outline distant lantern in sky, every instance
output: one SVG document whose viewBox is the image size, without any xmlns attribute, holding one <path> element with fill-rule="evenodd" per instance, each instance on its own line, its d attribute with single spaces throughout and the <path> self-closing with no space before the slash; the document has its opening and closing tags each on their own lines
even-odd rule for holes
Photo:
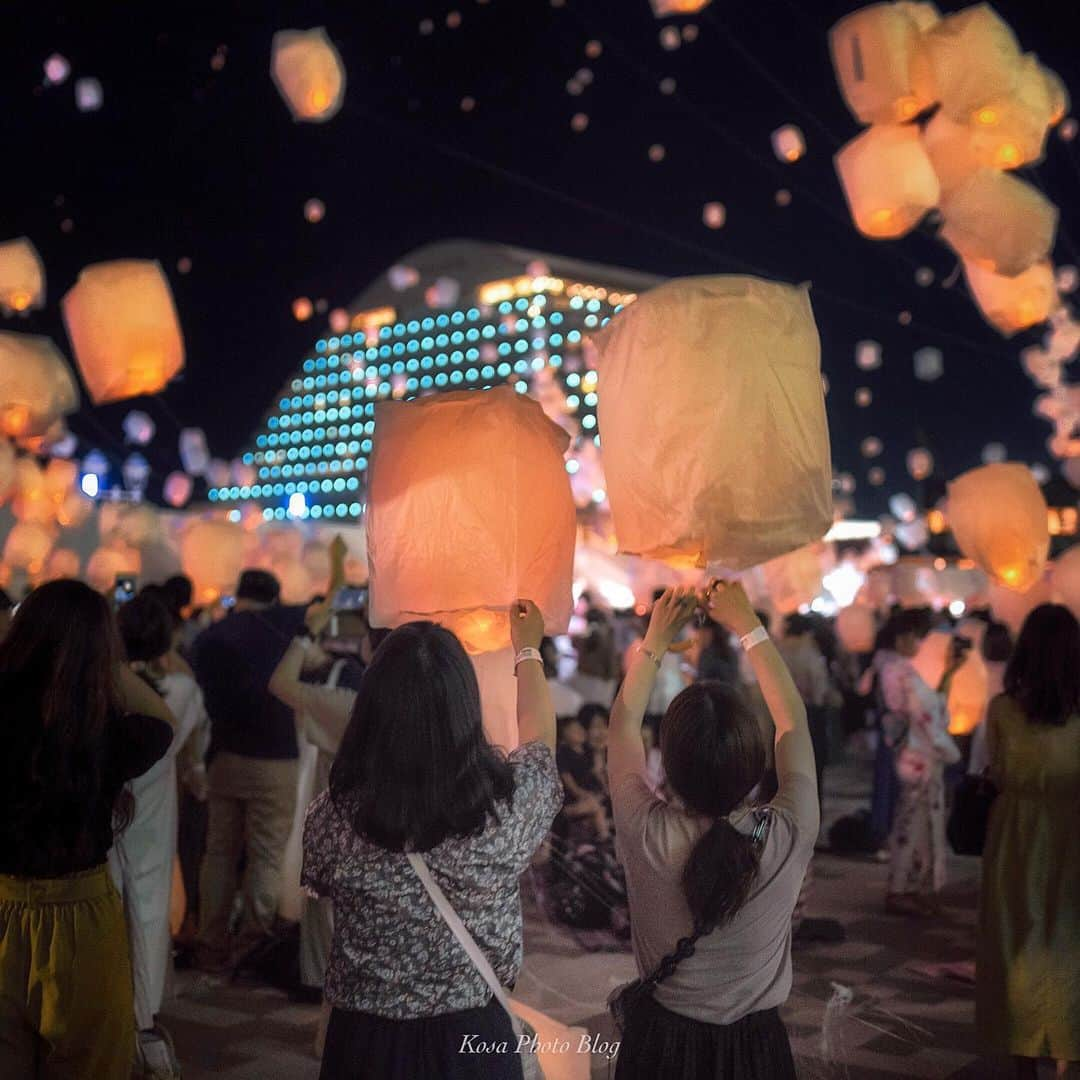
<svg viewBox="0 0 1080 1080">
<path fill-rule="evenodd" d="M 147 260 L 119 260 L 94 264 L 81 270 L 78 280 L 62 300 L 64 318 L 80 372 L 95 405 L 161 391 L 184 366 L 184 343 L 169 284 L 158 262 Z"/>
<path fill-rule="evenodd" d="M 707 7 L 712 0 L 650 0 L 654 16 L 660 18 L 671 16 L 695 14 Z"/>
<path fill-rule="evenodd" d="M 1064 120 L 1059 126 L 1058 131 L 1060 138 L 1066 142 L 1071 142 L 1076 136 L 1080 127 L 1080 123 L 1075 118 L 1069 117 Z"/>
<path fill-rule="evenodd" d="M 1075 265 L 1064 265 L 1057 268 L 1055 274 L 1055 283 L 1060 294 L 1069 294 L 1075 291 L 1080 283 L 1080 273 Z"/>
<path fill-rule="evenodd" d="M 460 295 L 460 284 L 456 279 L 448 277 L 439 277 L 425 292 L 425 300 L 429 306 L 439 308 L 450 308 L 457 302 Z"/>
<path fill-rule="evenodd" d="M 1039 262 L 1015 277 L 1006 277 L 985 269 L 975 262 L 965 259 L 964 268 L 970 291 L 984 318 L 1004 336 L 1008 337 L 1047 320 L 1057 299 L 1053 268 L 1049 262 Z"/>
<path fill-rule="evenodd" d="M 913 498 L 908 493 L 900 492 L 891 496 L 888 501 L 889 511 L 899 522 L 909 523 L 914 521 L 918 513 L 918 507 Z"/>
<path fill-rule="evenodd" d="M 863 440 L 860 446 L 860 451 L 864 457 L 871 458 L 877 457 L 882 453 L 883 447 L 881 440 L 875 436 L 869 436 Z"/>
<path fill-rule="evenodd" d="M 348 311 L 344 308 L 335 308 L 330 311 L 328 320 L 330 328 L 335 334 L 341 334 L 346 332 L 349 327 L 350 319 Z"/>
<path fill-rule="evenodd" d="M 596 337 L 603 391 L 599 403 L 606 484 L 620 550 L 687 567 L 710 565 L 734 571 L 748 568 L 821 538 L 832 521 L 831 469 L 820 368 L 820 344 L 807 289 L 744 276 L 727 275 L 676 279 L 644 294 Z M 771 452 L 748 453 L 736 432 L 753 428 Z M 641 440 L 644 429 L 655 433 L 656 439 Z M 658 381 L 654 374 L 662 367 L 667 377 Z"/>
<path fill-rule="evenodd" d="M 660 92 L 668 97 L 673 94 L 677 87 L 676 80 L 672 77 L 665 77 L 660 80 L 658 85 Z"/>
<path fill-rule="evenodd" d="M 126 441 L 139 446 L 146 446 L 153 438 L 156 431 L 156 425 L 148 414 L 139 410 L 133 410 L 126 415 L 122 426 Z"/>
<path fill-rule="evenodd" d="M 948 521 L 958 548 L 1000 584 L 1017 592 L 1024 592 L 1041 579 L 1049 550 L 1048 511 L 1045 499 L 1027 466 L 1015 463 L 1003 463 L 982 466 L 965 473 L 948 485 Z"/>
<path fill-rule="evenodd" d="M 42 524 L 29 521 L 17 521 L 8 533 L 3 550 L 3 562 L 10 567 L 31 571 L 37 568 L 43 568 L 53 544 L 53 533 Z"/>
<path fill-rule="evenodd" d="M 76 105 L 79 112 L 90 112 L 99 110 L 103 104 L 103 89 L 99 79 L 92 77 L 84 77 L 76 80 L 74 85 Z"/>
<path fill-rule="evenodd" d="M 865 340 L 857 343 L 855 353 L 856 366 L 865 371 L 875 370 L 881 367 L 882 361 L 882 346 L 877 341 Z"/>
<path fill-rule="evenodd" d="M 32 242 L 25 236 L 0 244 L 0 311 L 5 315 L 20 314 L 42 307 L 45 301 L 45 277 L 44 266 Z"/>
<path fill-rule="evenodd" d="M 58 53 L 53 53 L 46 60 L 43 66 L 46 82 L 50 85 L 58 85 L 66 81 L 70 73 L 70 64 L 64 56 Z"/>
<path fill-rule="evenodd" d="M 915 280 L 916 284 L 923 288 L 928 287 L 934 282 L 934 273 L 932 269 L 928 267 L 919 267 L 915 273 Z"/>
<path fill-rule="evenodd" d="M 306 321 L 311 318 L 314 310 L 311 300 L 307 297 L 297 297 L 292 304 L 292 313 L 294 318 L 298 321 Z"/>
<path fill-rule="evenodd" d="M 981 164 L 998 169 L 1013 169 L 1038 162 L 1043 158 L 1046 139 L 1054 111 L 1054 105 L 1043 69 L 1033 53 L 1022 57 L 1014 87 L 997 98 L 984 103 L 974 110 L 971 125 L 973 150 Z"/>
<path fill-rule="evenodd" d="M 177 272 L 183 275 L 190 273 L 193 264 L 191 257 L 183 256 L 177 260 Z"/>
<path fill-rule="evenodd" d="M 886 478 L 886 474 L 884 469 L 878 466 L 874 466 L 868 470 L 867 475 L 868 482 L 871 486 L 880 487 L 885 483 Z"/>
<path fill-rule="evenodd" d="M 210 464 L 210 457 L 205 434 L 200 428 L 185 428 L 180 431 L 179 440 L 179 455 L 185 471 L 192 476 L 202 476 L 208 471 Z"/>
<path fill-rule="evenodd" d="M 944 372 L 944 362 L 941 350 L 933 347 L 925 347 L 917 350 L 913 355 L 913 366 L 916 379 L 926 382 L 933 382 L 942 376 Z"/>
<path fill-rule="evenodd" d="M 917 481 L 922 481 L 932 474 L 934 467 L 933 457 L 929 450 L 922 448 L 914 448 L 907 454 L 906 465 L 910 476 Z"/>
<path fill-rule="evenodd" d="M 79 404 L 79 395 L 71 370 L 51 339 L 41 336 L 0 331 L 0 434 L 20 439 L 44 436 L 59 419 L 75 411 Z"/>
<path fill-rule="evenodd" d="M 573 131 L 577 133 L 582 133 L 587 129 L 589 122 L 589 118 L 587 114 L 578 112 L 574 114 L 571 118 L 570 124 Z"/>
<path fill-rule="evenodd" d="M 853 220 L 861 233 L 872 238 L 896 238 L 909 233 L 938 202 L 940 194 L 939 183 L 916 126 L 890 125 L 874 125 L 846 144 L 835 157 L 835 164 Z"/>
<path fill-rule="evenodd" d="M 144 491 L 150 475 L 150 467 L 145 457 L 137 452 L 130 455 L 124 462 L 122 466 L 122 473 L 125 485 L 130 491 L 137 492 Z"/>
<path fill-rule="evenodd" d="M 597 59 L 603 54 L 603 45 L 599 40 L 593 39 L 586 43 L 585 52 L 586 56 L 590 59 Z"/>
<path fill-rule="evenodd" d="M 789 124 L 776 129 L 771 136 L 772 147 L 777 158 L 786 163 L 794 163 L 803 157 L 806 151 L 806 145 L 803 133 L 797 126 Z"/>
<path fill-rule="evenodd" d="M 272 44 L 271 74 L 274 82 L 296 121 L 323 122 L 334 116 L 339 110 L 343 101 L 346 77 L 340 56 L 322 26 L 307 31 L 287 30 L 275 33 Z"/>
<path fill-rule="evenodd" d="M 182 471 L 174 471 L 166 477 L 163 487 L 163 494 L 166 502 L 175 508 L 183 507 L 190 499 L 193 489 L 193 482 L 192 477 Z"/>
<path fill-rule="evenodd" d="M 100 478 L 106 476 L 109 471 L 109 462 L 104 453 L 97 449 L 93 449 L 83 458 L 82 465 L 82 469 L 84 473 L 96 476 Z"/>
<path fill-rule="evenodd" d="M 466 95 L 461 100 L 459 106 L 462 112 L 469 113 L 475 110 L 476 104 L 476 98 L 470 95 Z"/>
<path fill-rule="evenodd" d="M 654 163 L 660 163 L 666 158 L 666 148 L 661 144 L 653 144 L 649 147 L 648 154 L 649 160 Z"/>
<path fill-rule="evenodd" d="M 704 224 L 711 229 L 718 229 L 723 227 L 726 221 L 726 209 L 723 203 L 717 202 L 709 202 L 704 205 L 702 217 Z"/>
<path fill-rule="evenodd" d="M 867 407 L 872 403 L 873 397 L 872 391 L 866 387 L 859 387 L 855 393 L 855 402 L 858 407 Z"/>
<path fill-rule="evenodd" d="M 673 51 L 679 48 L 681 44 L 681 36 L 677 27 L 668 25 L 660 31 L 659 40 L 662 48 L 668 51 Z"/>
<path fill-rule="evenodd" d="M 194 601 L 198 604 L 211 603 L 234 590 L 242 568 L 244 552 L 244 531 L 240 525 L 219 521 L 195 521 L 186 529 L 180 543 L 181 563 L 184 573 L 191 578 L 194 590 Z"/>
<path fill-rule="evenodd" d="M 786 207 L 790 205 L 792 201 L 792 196 L 790 191 L 786 189 L 778 189 L 774 196 L 774 200 L 777 206 Z"/>
<path fill-rule="evenodd" d="M 419 272 L 413 267 L 401 264 L 396 264 L 387 271 L 387 278 L 391 288 L 397 291 L 404 291 L 417 285 L 420 279 Z"/>
<path fill-rule="evenodd" d="M 423 36 L 428 36 L 432 34 L 434 30 L 434 21 L 430 18 L 424 18 L 419 22 L 418 29 L 419 33 Z"/>
<path fill-rule="evenodd" d="M 462 17 L 460 12 L 456 10 L 451 10 L 446 17 L 446 24 L 449 29 L 456 29 L 460 27 L 462 23 Z"/>
<path fill-rule="evenodd" d="M 315 198 L 309 198 L 304 205 L 304 217 L 308 222 L 313 224 L 321 222 L 325 215 L 325 206 L 321 199 Z"/>
</svg>

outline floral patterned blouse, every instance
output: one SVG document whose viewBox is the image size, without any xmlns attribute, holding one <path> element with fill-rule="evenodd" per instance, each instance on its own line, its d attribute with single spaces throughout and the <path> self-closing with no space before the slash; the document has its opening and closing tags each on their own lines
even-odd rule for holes
<svg viewBox="0 0 1080 1080">
<path fill-rule="evenodd" d="M 486 1006 L 492 994 L 435 908 L 404 854 L 387 850 L 360 837 L 325 792 L 310 804 L 304 830 L 302 884 L 317 895 L 333 899 L 334 932 L 325 985 L 326 1000 L 338 1008 L 398 1019 L 426 1017 Z M 516 785 L 511 800 L 478 836 L 449 838 L 424 854 L 431 873 L 493 967 L 502 985 L 513 986 L 522 962 L 522 920 L 518 881 L 563 804 L 563 790 L 551 749 L 534 741 L 508 755 Z"/>
</svg>

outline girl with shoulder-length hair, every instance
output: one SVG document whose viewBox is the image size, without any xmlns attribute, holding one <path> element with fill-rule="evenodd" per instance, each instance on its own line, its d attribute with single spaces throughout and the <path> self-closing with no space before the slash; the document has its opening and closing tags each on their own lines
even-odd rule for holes
<svg viewBox="0 0 1080 1080">
<path fill-rule="evenodd" d="M 32 1078 L 64 1074 L 115 1080 L 129 1080 L 135 1048 L 131 973 L 123 909 L 105 863 L 115 832 L 131 819 L 131 796 L 124 785 L 150 768 L 165 753 L 173 735 L 173 718 L 158 695 L 124 665 L 113 617 L 105 599 L 82 583 L 64 580 L 41 586 L 23 601 L 0 648 L 0 682 L 4 703 L 5 750 L 0 757 L 0 916 L 4 929 L 0 953 L 0 1075 Z"/>
<path fill-rule="evenodd" d="M 632 662 L 610 718 L 608 764 L 618 849 L 626 872 L 635 958 L 642 977 L 613 1003 L 623 1022 L 623 1040 L 616 1071 L 618 1080 L 664 1076 L 782 1080 L 795 1075 L 787 1033 L 777 1011 L 789 995 L 792 978 L 790 947 L 792 914 L 818 832 L 819 816 L 815 765 L 805 706 L 782 660 L 739 584 L 716 582 L 703 599 L 688 589 L 668 590 L 655 605 L 647 633 Z M 750 800 L 766 769 L 767 754 L 757 715 L 736 687 L 707 680 L 687 688 L 670 704 L 660 727 L 667 798 L 656 797 L 648 786 L 640 728 L 649 695 L 664 655 L 701 603 L 712 618 L 738 636 L 754 670 L 776 729 L 775 759 L 779 790 L 770 805 L 755 808 Z"/>
<path fill-rule="evenodd" d="M 991 776 L 999 791 L 991 811 L 983 858 L 976 972 L 976 1021 L 981 1046 L 1014 1056 L 1015 1075 L 1035 1078 L 1040 1056 L 1057 1059 L 1059 1076 L 1080 1075 L 1080 831 L 1077 826 L 1080 803 L 1080 625 L 1068 608 L 1047 603 L 1034 609 L 1027 617 L 1005 672 L 1004 692 L 991 702 L 986 722 Z"/>
<path fill-rule="evenodd" d="M 504 986 L 514 983 L 522 959 L 522 925 L 518 881 L 562 805 L 562 789 L 554 759 L 555 719 L 540 658 L 543 618 L 531 602 L 517 601 L 511 622 L 517 658 L 519 747 L 510 754 L 488 742 L 482 726 L 479 689 L 472 664 L 454 634 L 430 622 L 411 623 L 394 630 L 378 647 L 361 681 L 349 723 L 331 770 L 329 790 L 312 802 L 304 831 L 303 885 L 334 902 L 334 930 L 324 994 L 332 1007 L 320 1076 L 325 1080 L 344 1080 L 372 1076 L 395 1080 L 416 1077 L 520 1077 L 521 1067 L 510 1020 L 438 911 L 407 857 L 417 852 Z M 462 1054 L 463 1042 L 492 1048 L 490 1053 Z"/>
</svg>

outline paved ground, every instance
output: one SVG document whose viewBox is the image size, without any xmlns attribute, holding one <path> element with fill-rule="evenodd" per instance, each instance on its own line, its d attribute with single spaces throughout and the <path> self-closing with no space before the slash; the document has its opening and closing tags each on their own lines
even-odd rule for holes
<svg viewBox="0 0 1080 1080">
<path fill-rule="evenodd" d="M 980 1059 L 974 1039 L 972 987 L 925 967 L 973 959 L 978 860 L 953 859 L 943 918 L 933 923 L 915 923 L 885 915 L 881 909 L 885 877 L 883 864 L 818 854 L 814 859 L 815 884 L 807 914 L 837 918 L 848 931 L 845 944 L 799 946 L 794 953 L 794 987 L 784 1014 L 804 1080 L 869 1080 L 904 1077 L 992 1080 L 1006 1075 L 1002 1063 Z M 317 1009 L 292 1004 L 278 991 L 254 985 L 230 986 L 185 972 L 178 980 L 177 995 L 162 1018 L 173 1033 L 186 1080 L 315 1080 L 319 1069 L 311 1051 Z M 521 999 L 562 1021 L 585 1027 L 602 1038 L 614 1037 L 604 1003 L 610 989 L 632 976 L 633 963 L 626 952 L 585 952 L 572 936 L 547 920 L 532 899 L 526 880 L 526 961 L 517 990 Z M 865 798 L 865 780 L 857 770 L 834 770 L 827 805 L 831 818 Z M 607 1061 L 594 1059 L 593 1077 L 609 1076 Z"/>
</svg>

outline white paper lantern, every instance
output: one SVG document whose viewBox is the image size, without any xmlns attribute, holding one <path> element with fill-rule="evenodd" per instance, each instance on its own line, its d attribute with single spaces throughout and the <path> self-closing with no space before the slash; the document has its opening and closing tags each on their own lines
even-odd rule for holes
<svg viewBox="0 0 1080 1080">
<path fill-rule="evenodd" d="M 148 414 L 139 410 L 133 410 L 127 414 L 123 422 L 123 429 L 126 440 L 136 445 L 145 446 L 152 440 L 156 431 L 156 425 Z"/>
<path fill-rule="evenodd" d="M 180 544 L 181 563 L 184 571 L 192 580 L 194 589 L 194 602 L 198 604 L 213 603 L 223 595 L 233 592 L 242 569 L 244 532 L 239 525 L 218 521 L 196 521 L 185 531 Z"/>
<path fill-rule="evenodd" d="M 174 471 L 167 476 L 163 486 L 163 495 L 166 501 L 175 508 L 179 508 L 187 504 L 190 499 L 193 489 L 193 479 L 184 472 Z"/>
<path fill-rule="evenodd" d="M 20 314 L 43 307 L 45 300 L 45 273 L 43 264 L 35 247 L 26 236 L 0 243 L 0 312 L 5 315 Z"/>
<path fill-rule="evenodd" d="M 916 448 L 909 451 L 906 460 L 906 464 L 909 474 L 915 481 L 922 481 L 932 474 L 934 469 L 934 460 L 930 451 L 923 448 Z"/>
<path fill-rule="evenodd" d="M 150 466 L 143 454 L 133 453 L 126 458 L 122 466 L 122 474 L 126 487 L 133 492 L 140 493 L 144 491 L 150 475 Z"/>
<path fill-rule="evenodd" d="M 842 609 L 838 612 L 835 626 L 837 637 L 843 647 L 851 654 L 865 654 L 873 651 L 877 627 L 875 614 L 872 608 L 857 603 Z"/>
<path fill-rule="evenodd" d="M 984 318 L 1004 336 L 1009 337 L 1020 331 L 1047 321 L 1058 299 L 1054 279 L 1053 269 L 1049 262 L 1037 263 L 1016 277 L 1006 277 L 992 272 L 969 260 L 964 260 L 964 269 L 970 290 Z"/>
<path fill-rule="evenodd" d="M 306 31 L 288 30 L 275 32 L 272 43 L 271 75 L 278 90 L 297 122 L 323 122 L 333 117 L 339 110 L 344 98 L 346 78 L 340 55 L 322 27 Z"/>
<path fill-rule="evenodd" d="M 1014 169 L 1026 164 L 1035 164 L 1043 158 L 1047 134 L 1055 108 L 1044 72 L 1034 55 L 1027 55 L 1022 59 L 1014 86 L 1006 95 L 983 104 L 976 109 L 971 123 L 975 153 L 982 164 L 999 169 Z"/>
<path fill-rule="evenodd" d="M 77 109 L 81 112 L 90 112 L 99 110 L 103 104 L 103 89 L 99 80 L 94 77 L 83 77 L 75 81 L 75 96 Z"/>
<path fill-rule="evenodd" d="M 79 396 L 72 373 L 63 357 L 49 338 L 4 331 L 0 331 L 0 434 L 21 439 L 43 436 L 52 428 L 55 422 L 78 408 Z"/>
<path fill-rule="evenodd" d="M 786 163 L 793 163 L 804 157 L 806 150 L 805 138 L 802 132 L 797 126 L 789 124 L 776 129 L 772 134 L 771 140 L 774 153 L 779 160 Z"/>
<path fill-rule="evenodd" d="M 186 428 L 181 430 L 179 437 L 179 453 L 185 472 L 192 476 L 200 476 L 205 474 L 210 466 L 210 457 L 205 435 L 201 429 L 193 428 Z"/>
<path fill-rule="evenodd" d="M 856 364 L 860 370 L 868 371 L 875 370 L 882 365 L 882 346 L 877 341 L 866 340 L 857 343 L 855 353 Z"/>
</svg>

